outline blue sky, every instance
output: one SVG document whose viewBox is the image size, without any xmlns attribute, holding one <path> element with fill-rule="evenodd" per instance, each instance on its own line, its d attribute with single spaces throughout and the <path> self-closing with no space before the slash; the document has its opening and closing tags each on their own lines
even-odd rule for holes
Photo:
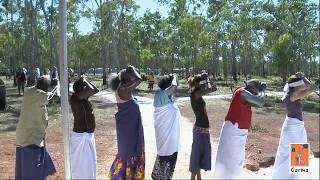
<svg viewBox="0 0 320 180">
<path fill-rule="evenodd" d="M 159 11 L 163 16 L 166 16 L 168 14 L 169 8 L 168 6 L 164 6 L 156 2 L 154 1 L 156 0 L 135 0 L 136 4 L 138 4 L 140 7 L 137 12 L 138 16 L 142 16 L 148 9 L 151 12 Z M 86 34 L 91 31 L 92 31 L 93 27 L 93 22 L 88 19 L 81 19 L 78 25 L 78 27 L 80 31 L 81 34 Z M 311 2 L 318 3 L 319 0 L 312 0 L 308 1 Z M 206 8 L 207 7 L 205 7 L 203 8 L 202 9 L 202 13 L 206 13 L 204 12 Z"/>
<path fill-rule="evenodd" d="M 148 9 L 150 12 L 154 12 L 158 11 L 164 16 L 168 14 L 168 12 L 169 8 L 160 4 L 159 4 L 153 0 L 135 0 L 136 4 L 138 4 L 140 7 L 137 12 L 138 16 L 142 16 Z M 81 34 L 86 34 L 91 31 L 92 31 L 93 26 L 93 22 L 88 19 L 81 19 L 78 25 L 79 29 Z"/>
</svg>

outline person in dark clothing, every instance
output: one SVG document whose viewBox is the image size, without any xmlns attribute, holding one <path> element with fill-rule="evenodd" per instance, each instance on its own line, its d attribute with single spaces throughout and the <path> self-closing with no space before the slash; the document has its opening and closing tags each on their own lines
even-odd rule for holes
<svg viewBox="0 0 320 180">
<path fill-rule="evenodd" d="M 72 174 L 73 179 L 97 179 L 97 163 L 95 141 L 94 135 L 95 125 L 95 117 L 93 113 L 93 109 L 91 104 L 88 99 L 90 97 L 95 94 L 99 91 L 95 85 L 87 81 L 83 75 L 80 79 L 75 82 L 73 86 L 74 92 L 70 99 L 70 103 L 74 118 L 74 125 L 72 134 L 71 139 L 71 152 Z"/>
<path fill-rule="evenodd" d="M 217 90 L 215 85 L 211 86 L 207 73 L 202 73 L 188 79 L 189 88 L 191 93 L 190 96 L 191 105 L 194 113 L 196 117 L 196 121 L 194 125 L 193 132 L 193 138 L 192 149 L 191 153 L 189 170 L 191 173 L 191 179 L 194 179 L 197 175 L 197 179 L 201 179 L 201 175 L 200 170 L 202 169 L 206 170 L 211 170 L 211 147 L 209 129 L 209 122 L 206 109 L 206 104 L 202 96 Z"/>
<path fill-rule="evenodd" d="M 1 78 L 0 79 L 0 111 L 1 111 L 5 110 L 6 106 L 6 92 L 5 85 Z"/>
<path fill-rule="evenodd" d="M 21 89 L 23 94 L 24 94 L 24 88 L 26 79 L 26 75 L 22 68 L 19 68 L 16 74 L 16 78 L 19 94 L 20 96 L 21 94 Z"/>
</svg>

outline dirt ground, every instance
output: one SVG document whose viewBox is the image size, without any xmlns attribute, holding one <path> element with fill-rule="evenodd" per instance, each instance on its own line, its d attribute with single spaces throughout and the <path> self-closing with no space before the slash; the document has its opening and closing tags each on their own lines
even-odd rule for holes
<svg viewBox="0 0 320 180">
<path fill-rule="evenodd" d="M 281 127 L 285 117 L 285 112 L 281 109 L 253 108 L 253 125 L 255 129 L 249 133 L 246 148 L 246 154 L 247 160 L 259 161 L 266 157 L 274 157 L 277 149 Z M 107 179 L 108 171 L 116 153 L 116 137 L 114 115 L 117 106 L 112 102 L 102 97 L 92 97 L 91 101 L 94 107 L 94 111 L 96 118 L 96 129 L 95 133 L 98 162 L 98 175 L 99 179 Z M 7 99 L 9 107 L 7 111 L 0 113 L 0 179 L 14 179 L 15 169 L 15 128 L 18 121 L 20 105 L 22 97 L 16 96 L 16 90 L 8 88 Z M 48 179 L 64 179 L 63 168 L 63 148 L 60 116 L 50 113 L 49 120 L 49 125 L 46 136 L 48 149 L 52 157 L 58 173 Z M 229 106 L 228 100 L 218 99 L 206 100 L 207 104 L 207 109 L 210 121 L 211 136 L 213 140 L 217 142 L 219 137 L 220 132 L 223 121 Z M 305 113 L 303 114 L 305 121 L 305 125 L 308 135 L 308 140 L 311 146 L 312 150 L 319 151 L 319 113 Z M 182 115 L 192 124 L 195 119 L 189 101 L 177 101 Z M 186 162 L 182 167 L 178 167 L 182 165 L 177 164 L 177 169 L 189 169 Z M 146 178 L 151 177 L 147 173 Z M 184 176 L 190 178 L 189 174 Z M 146 166 L 154 166 L 152 165 L 148 164 Z"/>
<path fill-rule="evenodd" d="M 283 108 L 279 109 L 269 108 L 253 108 L 252 126 L 256 128 L 252 131 L 250 131 L 248 137 L 246 145 L 246 155 L 247 161 L 254 162 L 259 162 L 264 161 L 266 157 L 275 157 L 279 141 L 281 129 L 285 118 L 285 112 Z M 215 99 L 213 100 L 207 100 L 206 102 L 208 114 L 210 122 L 211 137 L 217 141 L 219 140 L 220 132 L 222 126 L 229 107 L 229 100 L 219 100 Z M 313 113 L 304 112 L 303 115 L 306 129 L 308 137 L 308 141 L 311 147 L 311 151 L 319 152 L 319 114 Z M 195 120 L 194 114 L 191 110 L 190 112 L 191 106 L 190 104 L 180 105 L 180 109 L 183 115 L 190 118 Z"/>
</svg>

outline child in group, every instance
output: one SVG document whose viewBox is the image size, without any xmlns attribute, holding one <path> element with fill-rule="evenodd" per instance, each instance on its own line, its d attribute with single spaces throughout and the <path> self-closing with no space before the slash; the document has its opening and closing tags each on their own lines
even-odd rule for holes
<svg viewBox="0 0 320 180">
<path fill-rule="evenodd" d="M 110 85 L 112 89 L 115 93 L 117 103 L 118 111 L 115 115 L 116 123 L 117 138 L 118 152 L 114 161 L 110 169 L 109 177 L 112 179 L 144 179 L 145 175 L 145 165 L 144 142 L 144 138 L 143 129 L 140 111 L 139 106 L 133 97 L 132 92 L 142 81 L 141 76 L 137 72 L 133 66 L 129 66 L 129 67 L 120 71 L 119 74 L 111 74 L 109 81 Z"/>
<path fill-rule="evenodd" d="M 211 86 L 208 75 L 207 73 L 202 73 L 189 78 L 188 82 L 191 94 L 190 95 L 190 99 L 192 108 L 196 117 L 196 121 L 193 130 L 193 138 L 192 149 L 191 153 L 189 170 L 191 173 L 191 179 L 195 179 L 196 176 L 198 180 L 201 179 L 201 174 L 200 169 L 211 170 L 211 147 L 209 129 L 209 122 L 206 109 L 206 104 L 202 96 L 203 96 L 209 93 L 217 90 L 215 85 Z"/>
<path fill-rule="evenodd" d="M 147 77 L 148 83 L 148 87 L 151 92 L 153 89 L 153 88 L 155 81 L 155 77 L 153 72 L 151 70 L 151 72 Z"/>
<path fill-rule="evenodd" d="M 244 87 L 238 87 L 234 90 L 229 109 L 227 114 L 223 125 L 221 130 L 214 172 L 217 179 L 237 179 L 241 178 L 244 160 L 245 158 L 245 146 L 248 134 L 248 130 L 251 126 L 252 110 L 251 112 L 252 103 L 260 106 L 264 104 L 265 100 L 265 93 L 266 85 L 261 83 L 257 80 L 250 80 L 245 82 L 246 86 Z"/>
<path fill-rule="evenodd" d="M 307 143 L 307 136 L 302 115 L 302 99 L 306 97 L 319 88 L 315 85 L 310 83 L 310 81 L 305 77 L 303 73 L 297 71 L 297 73 L 289 77 L 288 82 L 284 88 L 284 94 L 282 100 L 285 106 L 286 110 L 286 117 L 282 127 L 279 144 L 275 160 L 273 175 L 272 179 L 295 179 L 299 178 L 299 174 L 291 174 L 289 166 L 289 149 L 290 143 L 294 143 L 303 144 Z"/>
<path fill-rule="evenodd" d="M 173 95 L 175 94 L 177 87 L 177 81 L 175 75 L 169 75 L 159 78 L 158 85 L 160 89 L 155 92 L 154 101 L 154 124 L 156 140 L 157 148 L 157 157 L 153 169 L 152 176 L 151 174 L 152 179 L 172 179 L 173 174 L 175 167 L 177 159 L 178 152 L 180 149 L 180 123 L 181 115 L 179 109 L 177 105 L 173 100 Z"/>
<path fill-rule="evenodd" d="M 71 158 L 72 176 L 73 179 L 97 179 L 97 162 L 95 141 L 94 132 L 96 124 L 95 123 L 95 117 L 93 113 L 93 109 L 91 104 L 88 99 L 90 97 L 95 94 L 99 92 L 99 91 L 95 85 L 87 81 L 87 79 L 83 76 L 76 81 L 73 86 L 74 93 L 72 95 L 70 99 L 70 103 L 74 118 L 74 125 L 72 135 L 70 139 Z"/>
<path fill-rule="evenodd" d="M 18 123 L 16 131 L 16 162 L 15 179 L 45 179 L 48 175 L 52 175 L 56 172 L 55 167 L 51 158 L 47 150 L 45 143 L 45 131 L 48 125 L 48 116 L 46 106 L 52 95 L 48 90 L 50 83 L 46 78 L 39 77 L 37 81 L 36 86 L 30 88 L 26 90 L 22 101 L 20 117 Z"/>
</svg>

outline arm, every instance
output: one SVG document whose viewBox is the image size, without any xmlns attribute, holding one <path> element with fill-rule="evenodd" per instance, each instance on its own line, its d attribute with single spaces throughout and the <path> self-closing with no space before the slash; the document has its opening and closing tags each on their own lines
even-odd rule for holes
<svg viewBox="0 0 320 180">
<path fill-rule="evenodd" d="M 83 79 L 86 84 L 86 85 L 83 91 L 80 92 L 78 96 L 77 96 L 79 100 L 85 99 L 97 93 L 98 92 L 99 92 L 98 88 L 96 86 L 89 82 L 84 78 L 85 79 Z"/>
<path fill-rule="evenodd" d="M 248 91 L 244 90 L 246 91 L 242 91 L 241 94 L 241 99 L 252 104 L 257 104 L 255 105 L 262 106 L 265 102 L 265 91 L 262 91 L 260 95 L 258 96 L 253 95 L 253 94 Z"/>
<path fill-rule="evenodd" d="M 118 93 L 119 97 L 123 100 L 126 100 L 132 97 L 131 93 L 141 82 L 141 80 L 140 79 L 136 79 L 135 81 L 128 83 L 124 84 L 120 84 L 119 86 Z"/>
<path fill-rule="evenodd" d="M 200 97 L 215 91 L 217 90 L 216 85 L 213 85 L 211 88 L 203 89 L 202 88 L 199 90 L 195 92 L 195 98 L 197 99 L 201 98 Z"/>
<path fill-rule="evenodd" d="M 176 91 L 177 87 L 177 83 L 176 76 L 174 75 L 171 85 L 172 86 L 170 86 L 166 89 L 165 90 L 168 95 L 173 95 Z"/>
<path fill-rule="evenodd" d="M 142 81 L 139 79 L 134 80 L 133 82 L 131 82 L 124 84 L 120 84 L 119 87 L 121 88 L 118 88 L 122 91 L 126 92 L 130 92 L 134 90 Z"/>
<path fill-rule="evenodd" d="M 305 90 L 299 92 L 293 93 L 290 97 L 290 101 L 294 102 L 295 101 L 299 99 L 301 99 L 309 95 L 313 92 L 317 90 L 317 86 L 311 83 L 306 77 L 302 77 L 302 78 L 304 82 L 307 87 Z"/>
</svg>

